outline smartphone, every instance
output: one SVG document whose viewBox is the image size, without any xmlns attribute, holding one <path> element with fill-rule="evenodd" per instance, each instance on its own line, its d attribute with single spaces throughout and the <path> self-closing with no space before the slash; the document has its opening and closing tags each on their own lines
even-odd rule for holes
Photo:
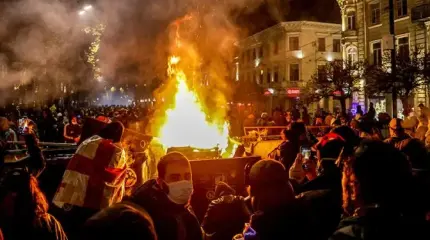
<svg viewBox="0 0 430 240">
<path fill-rule="evenodd" d="M 304 147 L 302 146 L 300 150 L 301 154 L 305 160 L 309 160 L 311 155 L 311 151 L 310 147 Z"/>
</svg>

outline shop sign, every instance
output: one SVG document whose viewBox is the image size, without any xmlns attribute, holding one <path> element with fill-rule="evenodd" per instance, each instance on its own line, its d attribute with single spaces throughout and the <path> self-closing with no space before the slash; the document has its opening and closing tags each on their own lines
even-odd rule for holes
<svg viewBox="0 0 430 240">
<path fill-rule="evenodd" d="M 286 95 L 289 97 L 296 98 L 294 97 L 299 97 L 300 93 L 300 88 L 287 88 L 286 91 Z"/>
</svg>

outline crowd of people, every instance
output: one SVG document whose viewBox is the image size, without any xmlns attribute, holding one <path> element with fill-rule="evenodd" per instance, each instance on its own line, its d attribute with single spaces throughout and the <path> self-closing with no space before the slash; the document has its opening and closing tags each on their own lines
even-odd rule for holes
<svg viewBox="0 0 430 240">
<path fill-rule="evenodd" d="M 326 114 L 320 113 L 312 120 L 306 116 L 306 112 L 275 115 L 283 119 L 285 128 L 281 133 L 282 143 L 273 154 L 266 159 L 255 162 L 243 170 L 245 175 L 246 194 L 237 191 L 226 183 L 218 182 L 215 188 L 215 199 L 211 201 L 203 218 L 197 218 L 190 203 L 193 196 L 193 173 L 189 159 L 179 152 L 170 152 L 157 161 L 157 177 L 127 190 L 127 169 L 131 167 L 124 159 L 121 143 L 121 138 L 127 121 L 140 116 L 136 110 L 125 109 L 93 110 L 72 114 L 59 110 L 44 110 L 39 114 L 24 113 L 30 120 L 26 127 L 34 124 L 36 131 L 22 131 L 11 126 L 15 123 L 13 115 L 1 120 L 2 134 L 0 147 L 4 149 L 10 147 L 5 141 L 16 131 L 23 135 L 30 156 L 25 165 L 1 170 L 0 183 L 0 239 L 159 239 L 163 240 L 238 239 L 424 239 L 430 239 L 430 159 L 426 143 L 429 112 L 425 106 L 420 106 L 421 110 L 417 117 L 411 116 L 405 120 L 383 116 L 377 116 L 371 106 L 366 114 L 357 110 L 356 116 Z M 63 136 L 62 141 L 81 142 L 76 153 L 68 164 L 53 200 L 48 198 L 38 185 L 38 177 L 46 164 L 37 145 L 37 138 L 48 141 L 59 134 Z M 80 120 L 85 116 L 91 116 L 107 124 L 99 133 L 85 140 L 78 137 Z M 328 131 L 321 136 L 315 136 L 306 129 L 308 125 L 320 126 L 329 125 Z M 58 130 L 58 119 L 66 115 L 71 118 L 62 131 Z M 262 115 L 260 123 L 264 125 L 266 116 Z M 382 131 L 385 127 L 388 131 L 385 137 Z"/>
</svg>

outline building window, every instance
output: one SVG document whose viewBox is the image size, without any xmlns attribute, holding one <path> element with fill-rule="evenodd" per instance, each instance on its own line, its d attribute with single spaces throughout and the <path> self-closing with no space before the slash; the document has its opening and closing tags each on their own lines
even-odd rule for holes
<svg viewBox="0 0 430 240">
<path fill-rule="evenodd" d="M 324 52 L 326 51 L 326 47 L 325 38 L 318 38 L 318 51 L 320 52 Z"/>
<path fill-rule="evenodd" d="M 397 16 L 398 18 L 402 17 L 407 16 L 408 13 L 407 0 L 396 0 Z"/>
<path fill-rule="evenodd" d="M 347 16 L 347 29 L 350 30 L 355 30 L 356 28 L 356 19 L 355 12 L 351 11 L 353 12 L 349 12 Z"/>
<path fill-rule="evenodd" d="M 405 36 L 407 37 L 404 37 L 398 38 L 398 54 L 401 59 L 408 59 L 409 57 L 409 37 Z"/>
<path fill-rule="evenodd" d="M 269 69 L 267 69 L 267 83 L 270 83 L 271 81 L 271 70 Z"/>
<path fill-rule="evenodd" d="M 279 67 L 275 67 L 274 69 L 274 73 L 272 74 L 274 74 L 273 79 L 274 82 L 278 82 L 279 80 Z"/>
<path fill-rule="evenodd" d="M 258 79 L 258 84 L 263 84 L 264 80 L 264 71 L 262 70 L 260 70 L 259 81 Z"/>
<path fill-rule="evenodd" d="M 347 61 L 350 63 L 355 63 L 357 60 L 358 59 L 357 50 L 355 47 L 352 47 L 347 50 Z"/>
<path fill-rule="evenodd" d="M 318 77 L 318 80 L 322 81 L 325 80 L 326 76 L 326 66 L 324 65 L 318 65 L 317 73 Z"/>
<path fill-rule="evenodd" d="M 264 57 L 263 46 L 261 46 L 257 49 L 259 49 L 259 55 L 258 53 L 259 56 L 257 57 L 262 58 Z"/>
<path fill-rule="evenodd" d="M 371 20 L 371 24 L 373 25 L 380 24 L 380 3 L 370 4 Z"/>
<path fill-rule="evenodd" d="M 251 62 L 252 60 L 252 49 L 249 49 L 248 52 L 248 62 Z"/>
<path fill-rule="evenodd" d="M 333 39 L 333 52 L 341 52 L 341 43 L 340 39 Z"/>
<path fill-rule="evenodd" d="M 276 55 L 279 53 L 279 43 L 276 39 L 273 44 L 273 54 Z"/>
<path fill-rule="evenodd" d="M 382 54 L 381 43 L 379 42 L 372 44 L 373 58 L 373 64 L 376 65 L 381 65 L 382 63 Z"/>
<path fill-rule="evenodd" d="M 255 47 L 252 51 L 252 57 L 254 58 L 251 58 L 255 61 L 257 58 L 257 50 Z"/>
<path fill-rule="evenodd" d="M 289 65 L 290 69 L 289 69 L 290 71 L 290 81 L 299 81 L 299 64 L 291 64 Z"/>
<path fill-rule="evenodd" d="M 299 37 L 289 37 L 289 50 L 291 51 L 295 51 L 300 50 L 299 45 Z"/>
</svg>

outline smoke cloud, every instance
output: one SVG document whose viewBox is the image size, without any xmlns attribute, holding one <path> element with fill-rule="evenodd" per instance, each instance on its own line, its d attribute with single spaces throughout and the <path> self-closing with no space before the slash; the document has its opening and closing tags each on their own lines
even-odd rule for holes
<svg viewBox="0 0 430 240">
<path fill-rule="evenodd" d="M 223 80 L 230 70 L 226 66 L 234 57 L 233 44 L 244 31 L 234 24 L 235 13 L 248 13 L 254 11 L 264 0 L 117 0 L 83 1 L 75 2 L 60 0 L 20 0 L 18 1 L 1 1 L 0 6 L 0 77 L 1 104 L 11 96 L 22 95 L 22 103 L 29 103 L 74 93 L 81 90 L 109 88 L 108 84 L 135 83 L 139 85 L 146 84 L 150 85 L 152 81 L 162 81 L 166 79 L 167 58 L 172 51 L 172 23 L 188 14 L 193 15 L 193 20 L 184 24 L 185 31 L 181 33 L 183 38 L 195 45 L 209 80 L 215 81 L 214 90 L 220 92 L 229 88 Z M 99 84 L 89 81 L 92 77 L 92 66 L 86 62 L 90 44 L 95 37 L 85 33 L 82 29 L 103 23 L 106 27 L 101 39 L 100 47 L 97 57 L 101 73 L 106 82 Z M 92 4 L 94 8 L 82 15 L 77 14 L 85 3 Z M 13 92 L 8 90 L 16 88 Z"/>
</svg>

